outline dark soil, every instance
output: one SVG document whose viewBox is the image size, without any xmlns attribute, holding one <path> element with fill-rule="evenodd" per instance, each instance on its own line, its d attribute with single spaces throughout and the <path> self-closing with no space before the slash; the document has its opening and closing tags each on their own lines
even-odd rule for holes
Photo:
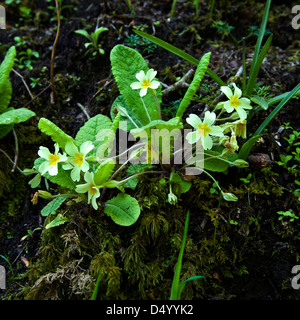
<svg viewBox="0 0 300 320">
<path fill-rule="evenodd" d="M 294 175 L 276 163 L 286 151 L 287 142 L 284 138 L 293 132 L 291 128 L 278 133 L 279 128 L 286 123 L 296 131 L 300 130 L 299 99 L 293 99 L 284 107 L 267 128 L 260 141 L 252 151 L 251 155 L 263 154 L 269 156 L 271 160 L 267 167 L 259 161 L 252 161 L 249 168 L 238 171 L 233 169 L 227 174 L 214 175 L 222 186 L 239 197 L 239 202 L 223 204 L 217 211 L 218 196 L 210 194 L 211 183 L 207 183 L 205 193 L 200 195 L 200 187 L 193 188 L 192 193 L 173 211 L 162 206 L 166 219 L 170 219 L 170 229 L 166 235 L 175 239 L 175 234 L 181 234 L 185 215 L 183 208 L 189 208 L 191 213 L 189 231 L 190 243 L 187 247 L 183 271 L 185 275 L 195 272 L 205 274 L 207 280 L 194 286 L 187 286 L 185 299 L 236 299 L 240 300 L 257 299 L 278 299 L 287 300 L 300 299 L 300 291 L 292 289 L 290 282 L 292 266 L 299 264 L 300 221 L 284 224 L 278 220 L 277 211 L 292 210 L 299 217 L 300 205 L 292 191 L 296 188 Z M 116 44 L 128 44 L 128 37 L 133 34 L 134 27 L 144 25 L 144 31 L 168 42 L 199 59 L 205 52 L 211 52 L 210 68 L 226 82 L 235 75 L 242 64 L 242 45 L 234 43 L 231 37 L 219 34 L 208 19 L 209 11 L 208 1 L 200 1 L 199 17 L 195 17 L 195 8 L 190 1 L 178 1 L 173 19 L 169 18 L 172 1 L 136 1 L 136 9 L 130 13 L 125 1 L 93 1 L 67 0 L 62 3 L 69 6 L 62 11 L 63 18 L 55 56 L 55 68 L 57 101 L 51 104 L 51 86 L 32 101 L 20 77 L 12 72 L 13 97 L 10 106 L 17 108 L 25 105 L 36 113 L 37 117 L 15 127 L 19 140 L 19 168 L 32 168 L 40 145 L 51 146 L 52 142 L 37 129 L 38 118 L 45 117 L 52 121 L 73 137 L 87 119 L 78 104 L 84 106 L 91 117 L 100 113 L 109 116 L 110 107 L 119 92 L 111 72 L 109 53 Z M 38 278 L 59 268 L 59 263 L 54 263 L 47 269 L 43 249 L 52 236 L 39 229 L 31 236 L 21 241 L 28 231 L 43 227 L 44 220 L 39 213 L 47 202 L 41 198 L 36 206 L 31 201 L 36 190 L 32 190 L 28 184 L 29 178 L 11 171 L 11 163 L 0 153 L 0 222 L 0 255 L 5 256 L 12 266 L 12 271 L 6 261 L 0 257 L 0 262 L 7 270 L 7 290 L 0 290 L 0 296 L 4 299 L 30 299 L 30 289 Z M 55 2 L 36 1 L 15 1 L 10 5 L 6 5 L 8 29 L 0 31 L 0 54 L 2 58 L 10 46 L 16 44 L 14 37 L 20 36 L 26 43 L 16 48 L 18 53 L 29 48 L 39 53 L 39 58 L 33 60 L 33 70 L 15 68 L 29 85 L 32 78 L 39 78 L 40 85 L 30 89 L 35 97 L 50 84 L 51 53 L 56 33 L 56 11 L 48 7 Z M 273 1 L 267 28 L 274 34 L 272 45 L 258 77 L 258 82 L 267 87 L 267 94 L 275 96 L 293 89 L 300 81 L 300 45 L 299 30 L 291 29 L 292 5 L 282 1 Z M 87 254 L 83 263 L 87 267 L 98 250 L 87 247 L 100 239 L 96 225 L 87 223 L 91 220 L 104 222 L 103 230 L 120 239 L 119 251 L 114 254 L 115 261 L 113 265 L 123 269 L 122 252 L 129 248 L 141 228 L 143 221 L 136 226 L 126 229 L 111 225 L 111 220 L 103 215 L 90 217 L 80 205 L 75 211 L 79 212 L 64 233 L 57 231 L 57 239 L 64 234 L 78 234 Z M 216 1 L 213 20 L 226 22 L 234 28 L 232 33 L 237 40 L 247 35 L 249 26 L 260 26 L 265 1 L 225 1 Z M 151 67 L 158 71 L 158 78 L 169 86 L 195 66 L 160 48 L 136 43 L 133 47 L 141 52 Z M 168 280 L 156 279 L 162 289 L 157 289 L 154 282 L 143 289 L 139 288 L 139 278 L 133 271 L 122 274 L 121 294 L 108 294 L 102 298 L 123 299 L 168 299 L 174 264 L 162 275 Z M 73 32 L 79 29 L 94 30 L 99 17 L 99 25 L 110 29 L 99 37 L 106 54 L 92 59 L 85 55 L 85 38 Z M 206 75 L 199 92 L 199 98 L 192 103 L 187 111 L 199 114 L 216 96 L 220 87 Z M 158 268 L 162 268 L 171 261 L 175 263 L 177 252 L 167 252 L 170 245 L 163 235 L 149 241 L 147 248 L 149 256 L 161 259 Z M 267 110 L 254 116 L 248 126 L 248 135 L 252 134 L 272 110 Z M 163 97 L 165 119 L 170 104 L 183 97 L 184 89 Z M 12 133 L 0 141 L 0 147 L 14 158 L 14 139 Z M 246 40 L 246 57 L 250 60 L 257 37 L 251 36 Z M 66 295 L 59 293 L 59 299 L 87 299 L 87 293 Z M 250 172 L 254 178 L 249 185 L 241 182 Z M 30 8 L 30 13 L 26 15 L 20 12 L 21 7 Z M 138 191 L 139 198 L 146 194 L 146 188 Z M 238 225 L 229 225 L 228 220 L 238 221 Z M 196 197 L 204 198 L 200 206 Z M 39 267 L 45 271 L 33 274 Z M 146 179 L 143 183 L 153 183 Z M 43 299 L 42 295 L 33 298 Z"/>
</svg>

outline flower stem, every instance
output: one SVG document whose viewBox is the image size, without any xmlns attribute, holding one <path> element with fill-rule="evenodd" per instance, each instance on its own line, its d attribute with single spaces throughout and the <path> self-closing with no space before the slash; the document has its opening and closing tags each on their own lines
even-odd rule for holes
<svg viewBox="0 0 300 320">
<path fill-rule="evenodd" d="M 152 121 L 147 109 L 144 102 L 142 97 L 140 97 L 141 99 L 145 110 L 150 122 Z"/>
<path fill-rule="evenodd" d="M 158 101 L 157 94 L 156 96 L 156 91 L 152 89 L 150 89 L 151 94 L 154 96 L 158 111 L 159 115 L 159 119 L 161 120 L 162 118 L 160 105 Z"/>
</svg>

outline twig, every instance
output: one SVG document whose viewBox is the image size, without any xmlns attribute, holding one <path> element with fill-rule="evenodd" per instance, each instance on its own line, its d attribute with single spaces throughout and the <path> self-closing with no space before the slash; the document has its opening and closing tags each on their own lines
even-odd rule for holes
<svg viewBox="0 0 300 320">
<path fill-rule="evenodd" d="M 77 104 L 83 112 L 89 121 L 90 117 L 86 109 L 82 104 L 78 103 Z"/>
<path fill-rule="evenodd" d="M 11 172 L 14 172 L 17 166 L 18 157 L 19 151 L 18 143 L 18 139 L 15 131 L 13 127 L 12 131 L 14 136 L 15 142 L 15 155 L 14 162 Z"/>
<path fill-rule="evenodd" d="M 177 90 L 181 88 L 185 88 L 189 86 L 188 82 L 187 84 L 186 82 L 189 77 L 194 73 L 194 70 L 192 69 L 190 69 L 181 79 L 172 85 L 163 90 L 162 93 L 163 96 L 168 94 L 172 91 L 173 91 Z"/>
<path fill-rule="evenodd" d="M 46 87 L 38 94 L 31 100 L 23 106 L 24 108 L 31 104 L 34 101 L 48 89 L 53 85 L 51 83 Z M 55 80 L 55 82 L 61 81 L 65 79 L 66 78 L 63 78 Z"/>
<path fill-rule="evenodd" d="M 59 5 L 57 0 L 55 0 L 56 6 L 57 17 L 58 21 L 56 37 L 54 42 L 52 50 L 51 63 L 51 75 L 50 73 L 51 80 L 52 92 L 53 96 L 53 100 L 56 100 L 56 93 L 55 89 L 54 72 L 54 65 L 55 51 L 59 36 L 60 32 L 61 20 L 60 21 Z"/>
<path fill-rule="evenodd" d="M 14 162 L 4 150 L 0 149 L 0 153 L 1 151 L 7 158 L 10 162 L 14 164 Z M 17 170 L 22 174 L 25 175 L 23 171 L 16 165 Z"/>
<path fill-rule="evenodd" d="M 31 92 L 23 76 L 14 69 L 12 69 L 13 72 L 20 77 L 23 83 L 29 94 L 32 100 L 33 98 L 34 100 L 34 97 Z"/>
</svg>

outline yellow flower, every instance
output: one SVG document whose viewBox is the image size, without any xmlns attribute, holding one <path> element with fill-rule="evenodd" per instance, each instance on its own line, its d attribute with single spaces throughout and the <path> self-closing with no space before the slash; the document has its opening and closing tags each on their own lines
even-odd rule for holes
<svg viewBox="0 0 300 320">
<path fill-rule="evenodd" d="M 247 118 L 247 114 L 245 110 L 243 109 L 253 109 L 250 105 L 250 100 L 246 98 L 241 98 L 242 94 L 242 92 L 233 82 L 234 90 L 234 94 L 232 91 L 228 86 L 223 86 L 222 85 L 221 90 L 226 96 L 229 100 L 225 102 L 220 103 L 220 105 L 223 105 L 225 109 L 228 113 L 235 111 L 237 112 L 241 120 L 243 120 Z"/>
<path fill-rule="evenodd" d="M 47 159 L 40 165 L 39 170 L 41 175 L 44 175 L 48 171 L 49 175 L 53 176 L 57 175 L 58 171 L 58 163 L 67 161 L 67 157 L 66 154 L 63 154 L 59 153 L 59 146 L 56 142 L 55 147 L 55 151 L 52 155 L 47 147 L 40 146 L 38 153 L 38 155 L 42 158 Z"/>
<path fill-rule="evenodd" d="M 136 82 L 134 82 L 129 86 L 133 89 L 141 89 L 140 92 L 140 96 L 142 97 L 146 95 L 147 93 L 147 88 L 156 89 L 158 88 L 160 84 L 158 81 L 154 80 L 153 80 L 157 72 L 153 69 L 149 69 L 146 75 L 142 69 L 139 73 L 136 74 L 136 78 L 140 81 Z"/>
<path fill-rule="evenodd" d="M 95 210 L 99 209 L 98 208 L 98 205 L 96 201 L 96 200 L 100 195 L 99 186 L 96 185 L 94 179 L 94 174 L 91 172 L 86 172 L 84 176 L 86 183 L 84 184 L 77 185 L 76 189 L 75 191 L 79 193 L 84 193 L 88 192 L 88 203 L 92 202 L 92 205 Z"/>
<path fill-rule="evenodd" d="M 65 148 L 66 152 L 72 157 L 68 157 L 69 163 L 62 166 L 64 170 L 68 170 L 72 169 L 71 173 L 71 177 L 73 181 L 79 181 L 80 179 L 80 173 L 81 171 L 86 172 L 89 170 L 89 165 L 87 161 L 85 159 L 86 155 L 94 148 L 94 146 L 91 141 L 86 141 L 80 146 L 80 150 L 76 147 L 74 143 L 72 142 L 67 143 Z"/>
<path fill-rule="evenodd" d="M 190 114 L 186 121 L 196 130 L 187 134 L 186 138 L 190 144 L 193 144 L 201 138 L 204 151 L 213 147 L 213 141 L 211 136 L 215 136 L 222 137 L 223 135 L 223 129 L 219 126 L 213 125 L 216 118 L 216 114 L 210 111 L 206 111 L 203 121 L 195 114 Z"/>
</svg>

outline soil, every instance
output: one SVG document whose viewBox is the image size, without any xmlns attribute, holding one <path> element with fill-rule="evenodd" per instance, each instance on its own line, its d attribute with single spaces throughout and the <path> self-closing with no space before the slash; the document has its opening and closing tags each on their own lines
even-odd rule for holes
<svg viewBox="0 0 300 320">
<path fill-rule="evenodd" d="M 211 52 L 210 68 L 226 82 L 232 77 L 241 82 L 236 75 L 242 64 L 242 43 L 236 44 L 231 37 L 218 33 L 212 26 L 213 21 L 223 21 L 234 27 L 231 32 L 238 41 L 249 34 L 249 26 L 260 26 L 265 1 L 248 0 L 240 1 L 217 1 L 210 22 L 208 1 L 200 1 L 199 15 L 195 16 L 195 7 L 191 1 L 177 1 L 174 16 L 170 19 L 171 1 L 131 1 L 133 8 L 131 12 L 125 1 L 93 1 L 69 0 L 63 1 L 61 28 L 55 53 L 56 101 L 51 104 L 50 70 L 52 49 L 56 33 L 56 11 L 48 7 L 53 6 L 55 1 L 25 0 L 6 5 L 7 29 L 0 32 L 0 54 L 2 58 L 10 45 L 16 45 L 15 37 L 20 36 L 25 43 L 17 47 L 18 53 L 29 48 L 39 53 L 39 57 L 32 60 L 33 70 L 14 68 L 21 74 L 28 85 L 34 81 L 29 78 L 40 78 L 36 87 L 30 89 L 36 100 L 31 99 L 20 77 L 12 72 L 10 77 L 14 88 L 11 106 L 16 108 L 25 106 L 36 113 L 37 117 L 15 126 L 19 142 L 19 156 L 18 165 L 23 169 L 32 167 L 40 145 L 50 147 L 52 143 L 48 137 L 41 134 L 37 128 L 39 118 L 46 117 L 73 137 L 87 119 L 80 106 L 81 104 L 91 117 L 100 113 L 110 117 L 110 107 L 119 93 L 111 71 L 109 52 L 117 44 L 129 45 L 140 51 L 151 67 L 158 71 L 159 80 L 169 86 L 195 66 L 161 48 L 140 42 L 130 43 L 129 38 L 137 27 L 170 43 L 198 59 L 206 52 Z M 299 179 L 299 166 L 295 175 L 275 162 L 280 161 L 280 154 L 286 154 L 287 139 L 293 130 L 300 132 L 300 99 L 292 99 L 275 117 L 251 152 L 250 167 L 242 170 L 230 169 L 229 174 L 215 174 L 216 178 L 224 188 L 238 195 L 241 199 L 236 203 L 223 204 L 218 210 L 218 196 L 208 192 L 212 186 L 208 181 L 204 196 L 196 187 L 192 190 L 193 194 L 175 210 L 167 234 L 174 237 L 181 234 L 187 205 L 191 213 L 189 231 L 190 245 L 186 247 L 185 275 L 204 272 L 207 280 L 200 284 L 187 286 L 185 299 L 225 299 L 300 300 L 300 291 L 292 289 L 290 281 L 292 266 L 299 264 L 300 244 L 300 229 L 299 220 L 283 223 L 275 212 L 291 210 L 299 217 L 300 205 L 293 193 L 296 188 L 295 180 Z M 39 213 L 48 201 L 41 199 L 35 206 L 31 201 L 35 192 L 28 184 L 29 178 L 11 171 L 11 163 L 0 153 L 1 180 L 0 197 L 0 262 L 7 270 L 7 290 L 0 290 L 0 297 L 4 299 L 43 299 L 43 296 L 30 296 L 30 290 L 39 277 L 57 270 L 60 266 L 56 263 L 35 277 L 33 272 L 45 263 L 43 253 L 47 235 L 43 229 L 44 219 Z M 273 41 L 258 77 L 258 83 L 266 87 L 265 94 L 275 96 L 291 90 L 300 82 L 300 45 L 299 30 L 294 30 L 291 26 L 293 4 L 288 4 L 284 1 L 272 1 L 267 29 L 274 34 Z M 123 299 L 138 299 L 140 292 L 146 292 L 142 299 L 167 299 L 170 292 L 162 293 L 170 288 L 173 272 L 172 266 L 165 267 L 177 254 L 171 244 L 163 244 L 163 237 L 153 237 L 146 248 L 149 255 L 161 260 L 157 267 L 166 270 L 163 276 L 168 280 L 155 279 L 151 285 L 145 283 L 145 288 L 139 289 L 139 277 L 132 271 L 124 271 L 120 253 L 115 253 L 113 266 L 120 268 L 123 281 L 121 287 L 122 294 L 108 293 L 102 298 Z M 119 249 L 121 253 L 129 248 L 142 223 L 125 230 L 121 227 L 111 226 L 111 220 L 103 215 L 90 217 L 86 210 L 78 205 L 75 221 L 64 230 L 65 234 L 78 234 L 81 241 L 86 245 L 98 240 L 95 224 L 88 225 L 87 219 L 104 220 L 104 230 L 120 240 Z M 92 32 L 97 24 L 109 29 L 98 37 L 106 54 L 93 58 L 85 54 L 85 38 L 73 32 L 81 28 Z M 206 75 L 198 95 L 186 112 L 200 114 L 218 93 L 219 86 Z M 185 91 L 182 89 L 163 97 L 163 114 L 168 118 L 171 104 L 182 98 Z M 246 133 L 251 136 L 271 111 L 271 108 L 253 116 Z M 14 137 L 11 133 L 0 141 L 0 148 L 14 158 Z M 50 298 L 69 299 L 87 299 L 88 292 L 77 294 L 55 294 Z M 256 37 L 251 35 L 246 41 L 246 58 L 250 61 L 253 53 Z M 209 207 L 206 212 L 196 204 L 195 199 L 203 196 Z M 242 183 L 240 178 L 245 178 L 252 173 L 251 183 Z M 170 209 L 161 206 L 166 218 L 171 216 Z M 86 248 L 86 252 L 93 257 L 96 249 Z M 24 240 L 20 240 L 35 228 L 40 228 Z M 90 264 L 86 255 L 82 267 Z M 278 129 L 287 123 L 290 128 L 284 130 Z M 29 14 L 22 13 L 21 8 L 28 8 Z M 144 267 L 154 268 L 149 262 Z M 227 222 L 238 221 L 237 226 Z M 155 283 L 162 286 L 158 290 Z M 261 157 L 267 157 L 267 163 Z M 92 242 L 87 242 L 90 235 Z"/>
</svg>

